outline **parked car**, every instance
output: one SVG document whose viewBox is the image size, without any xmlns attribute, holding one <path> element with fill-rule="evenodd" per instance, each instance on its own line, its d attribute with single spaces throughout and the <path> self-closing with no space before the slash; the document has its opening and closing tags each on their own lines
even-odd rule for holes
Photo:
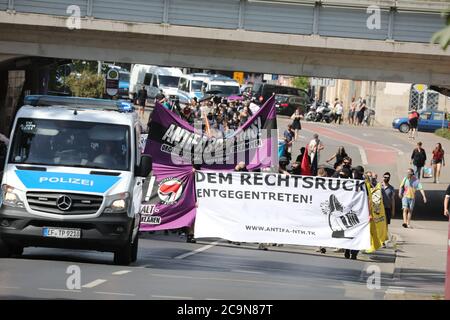
<svg viewBox="0 0 450 320">
<path fill-rule="evenodd" d="M 420 116 L 418 124 L 418 131 L 434 131 L 441 128 L 449 128 L 449 123 L 446 116 L 446 113 L 442 111 L 426 110 L 419 112 Z M 394 129 L 398 129 L 400 132 L 407 133 L 410 128 L 407 117 L 403 117 L 401 118 L 397 118 L 393 120 L 392 125 Z"/>
<path fill-rule="evenodd" d="M 296 96 L 303 97 L 309 102 L 310 98 L 307 92 L 304 90 L 292 87 L 283 86 L 264 83 L 254 83 L 252 91 L 253 96 L 257 98 L 262 104 L 274 94 L 279 95 L 292 95 Z"/>
<path fill-rule="evenodd" d="M 277 113 L 283 115 L 292 115 L 299 106 L 303 115 L 307 113 L 307 105 L 309 101 L 303 97 L 294 95 L 284 95 L 280 94 L 275 96 L 275 104 Z"/>
</svg>

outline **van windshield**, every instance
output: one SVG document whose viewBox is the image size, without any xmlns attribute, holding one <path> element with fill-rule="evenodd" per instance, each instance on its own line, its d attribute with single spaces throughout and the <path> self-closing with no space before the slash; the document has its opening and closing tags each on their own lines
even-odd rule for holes
<svg viewBox="0 0 450 320">
<path fill-rule="evenodd" d="M 180 77 L 170 76 L 165 76 L 159 75 L 159 85 L 162 86 L 177 88 L 178 86 L 179 81 Z"/>
<path fill-rule="evenodd" d="M 210 88 L 211 91 L 219 91 L 224 95 L 231 95 L 238 94 L 240 93 L 240 89 L 239 86 L 235 86 L 217 85 L 211 85 Z"/>
<path fill-rule="evenodd" d="M 9 158 L 9 163 L 22 164 L 80 167 L 128 171 L 130 166 L 130 133 L 128 127 L 123 125 L 77 121 L 54 120 L 23 118 L 18 118 Z"/>
<path fill-rule="evenodd" d="M 202 89 L 203 81 L 197 80 L 192 80 L 191 85 L 191 90 L 194 92 L 200 92 Z"/>
</svg>

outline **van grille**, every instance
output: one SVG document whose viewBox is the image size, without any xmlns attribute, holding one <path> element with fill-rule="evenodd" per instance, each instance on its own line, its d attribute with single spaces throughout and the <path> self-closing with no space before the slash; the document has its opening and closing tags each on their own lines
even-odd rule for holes
<svg viewBox="0 0 450 320">
<path fill-rule="evenodd" d="M 80 194 L 48 192 L 43 193 L 33 192 L 27 192 L 27 200 L 31 209 L 42 212 L 65 215 L 71 215 L 94 214 L 99 210 L 103 201 L 103 197 L 99 196 Z M 70 197 L 72 204 L 69 209 L 65 211 L 58 208 L 57 203 L 58 199 L 63 196 Z"/>
</svg>

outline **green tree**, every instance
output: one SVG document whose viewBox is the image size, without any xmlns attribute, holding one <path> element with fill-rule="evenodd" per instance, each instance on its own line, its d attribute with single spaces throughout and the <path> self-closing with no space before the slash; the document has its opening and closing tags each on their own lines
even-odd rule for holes
<svg viewBox="0 0 450 320">
<path fill-rule="evenodd" d="M 73 73 L 66 78 L 66 83 L 72 93 L 73 96 L 82 97 L 101 98 L 104 92 L 105 82 L 103 75 L 98 75 L 91 71 L 86 70 L 79 73 Z"/>
<path fill-rule="evenodd" d="M 446 21 L 447 27 L 446 27 L 439 31 L 434 34 L 431 41 L 433 43 L 439 44 L 445 51 L 450 44 L 450 11 L 446 13 L 444 13 L 444 17 L 446 17 Z"/>
<path fill-rule="evenodd" d="M 297 88 L 307 90 L 309 86 L 309 78 L 307 77 L 295 77 L 293 80 L 293 86 Z"/>
</svg>

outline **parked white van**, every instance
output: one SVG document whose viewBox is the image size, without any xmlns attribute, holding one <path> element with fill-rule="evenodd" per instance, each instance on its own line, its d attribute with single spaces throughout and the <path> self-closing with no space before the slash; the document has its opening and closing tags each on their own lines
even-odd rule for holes
<svg viewBox="0 0 450 320">
<path fill-rule="evenodd" d="M 16 115 L 10 139 L 1 187 L 3 200 L 0 206 L 0 257 L 22 254 L 24 247 L 33 246 L 95 250 L 113 252 L 115 264 L 126 265 L 137 260 L 138 238 L 143 181 L 151 172 L 151 158 L 141 154 L 139 147 L 140 137 L 140 123 L 129 102 L 82 98 L 42 96 L 28 96 Z"/>
<path fill-rule="evenodd" d="M 130 99 L 135 99 L 140 89 L 145 86 L 149 98 L 152 99 L 156 97 L 156 95 L 162 92 L 167 97 L 175 98 L 177 94 L 178 88 L 179 80 L 183 73 L 180 68 L 171 68 L 148 65 L 136 64 L 133 65 L 130 77 Z"/>
<path fill-rule="evenodd" d="M 189 99 L 196 98 L 200 99 L 204 96 L 204 92 L 202 92 L 203 85 L 206 80 L 209 79 L 210 75 L 203 73 L 192 73 L 194 74 L 182 75 L 180 78 L 178 86 L 178 93 L 180 97 L 189 97 Z"/>
<path fill-rule="evenodd" d="M 209 78 L 205 79 L 203 86 L 204 86 L 203 91 L 204 93 L 211 92 L 217 92 L 216 95 L 226 97 L 234 95 L 240 95 L 240 87 L 239 83 L 235 80 L 231 78 L 221 75 L 211 75 Z"/>
</svg>

